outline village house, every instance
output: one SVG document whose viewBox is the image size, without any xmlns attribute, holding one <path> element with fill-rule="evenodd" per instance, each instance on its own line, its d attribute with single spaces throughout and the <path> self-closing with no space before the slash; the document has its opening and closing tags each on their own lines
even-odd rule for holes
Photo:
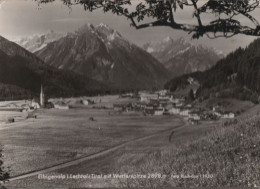
<svg viewBox="0 0 260 189">
<path fill-rule="evenodd" d="M 170 101 L 170 97 L 166 96 L 158 96 L 158 100 L 163 102 L 167 102 Z"/>
<path fill-rule="evenodd" d="M 192 108 L 192 105 L 191 104 L 187 104 L 186 107 L 188 108 Z"/>
<path fill-rule="evenodd" d="M 181 109 L 180 112 L 181 117 L 182 116 L 186 116 L 184 117 L 189 116 L 189 114 L 190 110 L 188 109 Z"/>
<path fill-rule="evenodd" d="M 68 110 L 69 108 L 69 106 L 64 104 L 63 105 L 61 104 L 54 104 L 54 108 L 62 110 Z"/>
<path fill-rule="evenodd" d="M 94 104 L 94 101 L 87 99 L 82 99 L 82 103 L 85 105 L 89 105 Z"/>
<path fill-rule="evenodd" d="M 235 118 L 235 114 L 231 112 L 227 113 L 229 112 L 224 113 L 221 117 L 221 118 L 227 119 L 231 119 Z"/>
<path fill-rule="evenodd" d="M 166 96 L 168 92 L 167 90 L 162 90 L 155 92 L 160 96 Z"/>
<path fill-rule="evenodd" d="M 164 101 L 159 101 L 157 105 L 157 106 L 164 107 L 168 106 L 168 102 Z"/>
<path fill-rule="evenodd" d="M 199 115 L 195 113 L 190 113 L 189 115 L 189 119 L 194 120 L 198 120 L 199 121 L 201 119 Z"/>
<path fill-rule="evenodd" d="M 174 114 L 175 115 L 180 114 L 180 108 L 173 107 L 168 110 L 170 114 Z"/>
<path fill-rule="evenodd" d="M 201 118 L 201 119 L 206 120 L 217 120 L 221 117 L 217 116 L 216 112 L 208 111 L 204 111 L 200 114 Z"/>
<path fill-rule="evenodd" d="M 154 106 L 159 106 L 160 104 L 158 100 L 159 99 L 150 99 L 149 105 L 150 104 L 152 104 Z"/>
<path fill-rule="evenodd" d="M 60 101 L 53 103 L 54 107 L 54 108 L 62 110 L 68 110 L 69 108 L 69 107 L 66 103 L 62 101 Z"/>
<path fill-rule="evenodd" d="M 219 117 L 223 116 L 220 114 L 222 113 L 217 112 L 214 111 L 213 114 Z"/>
<path fill-rule="evenodd" d="M 170 102 L 174 103 L 175 104 L 180 103 L 180 99 L 176 98 L 172 98 L 174 97 L 170 98 Z"/>
<path fill-rule="evenodd" d="M 161 107 L 157 108 L 154 110 L 154 115 L 158 115 L 157 116 L 165 114 L 164 113 L 165 109 Z"/>
<path fill-rule="evenodd" d="M 173 108 L 174 107 L 173 104 L 169 103 L 164 106 L 165 108 L 165 109 L 169 110 Z"/>
<path fill-rule="evenodd" d="M 146 103 L 142 102 L 139 102 L 138 105 L 140 108 L 140 109 L 144 110 L 146 106 Z"/>
<path fill-rule="evenodd" d="M 114 110 L 117 111 L 123 111 L 123 105 L 119 104 L 114 104 L 113 107 Z"/>
<path fill-rule="evenodd" d="M 174 105 L 179 108 L 183 107 L 185 105 L 181 102 L 177 103 Z"/>
<path fill-rule="evenodd" d="M 183 97 L 175 97 L 171 96 L 170 100 L 171 102 L 176 104 L 180 103 L 184 103 L 185 102 L 185 98 Z"/>
<path fill-rule="evenodd" d="M 158 95 L 157 94 L 145 93 L 141 93 L 140 96 L 140 101 L 143 102 L 148 103 L 152 100 L 157 100 L 158 99 Z"/>
<path fill-rule="evenodd" d="M 231 119 L 235 118 L 235 114 L 232 112 L 227 112 L 222 110 L 224 109 L 222 109 L 218 106 L 216 106 L 212 108 L 213 114 L 219 117 L 219 118 L 223 118 L 225 119 L 229 118 L 227 119 Z"/>
<path fill-rule="evenodd" d="M 171 115 L 168 109 L 164 109 L 163 115 Z"/>
<path fill-rule="evenodd" d="M 125 93 L 127 94 L 122 94 L 118 97 L 123 98 L 131 98 L 135 95 L 132 93 Z"/>
<path fill-rule="evenodd" d="M 39 109 L 40 107 L 39 103 L 38 103 L 33 100 L 32 101 L 30 105 L 30 107 L 32 107 L 34 109 Z"/>
<path fill-rule="evenodd" d="M 150 115 L 154 115 L 154 107 L 152 106 L 146 106 L 144 110 L 144 113 Z"/>
<path fill-rule="evenodd" d="M 84 100 L 83 98 L 82 103 L 85 105 L 89 105 L 89 100 Z"/>
</svg>

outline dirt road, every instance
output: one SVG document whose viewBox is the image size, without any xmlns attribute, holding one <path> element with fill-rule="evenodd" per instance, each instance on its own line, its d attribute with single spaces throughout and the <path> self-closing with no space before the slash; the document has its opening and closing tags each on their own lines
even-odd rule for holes
<svg viewBox="0 0 260 189">
<path fill-rule="evenodd" d="M 162 131 L 161 131 L 157 133 L 142 137 L 134 139 L 129 141 L 115 146 L 97 153 L 90 155 L 71 160 L 66 162 L 62 163 L 49 167 L 47 167 L 43 169 L 32 171 L 24 174 L 18 175 L 10 178 L 6 181 L 3 182 L 10 182 L 18 180 L 23 179 L 41 174 L 51 172 L 57 171 L 57 170 L 65 168 L 74 166 L 86 161 L 92 160 L 112 153 L 116 151 L 126 147 L 134 143 L 141 142 L 148 139 L 158 136 L 171 133 L 173 131 L 179 128 L 184 126 L 184 122 L 183 124 L 175 126 L 173 128 Z"/>
</svg>

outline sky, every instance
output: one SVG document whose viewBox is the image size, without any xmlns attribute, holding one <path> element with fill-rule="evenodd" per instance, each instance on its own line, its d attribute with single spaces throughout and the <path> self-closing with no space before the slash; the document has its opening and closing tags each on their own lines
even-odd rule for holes
<svg viewBox="0 0 260 189">
<path fill-rule="evenodd" d="M 104 13 L 100 11 L 89 12 L 84 10 L 82 6 L 74 6 L 70 9 L 57 0 L 53 3 L 39 6 L 34 0 L 0 0 L 0 35 L 10 40 L 14 40 L 38 34 L 42 34 L 52 30 L 58 32 L 73 32 L 83 25 L 89 23 L 96 25 L 103 23 L 118 31 L 123 36 L 134 43 L 140 46 L 151 41 L 160 41 L 169 36 L 175 39 L 182 37 L 194 44 L 201 44 L 221 50 L 226 54 L 233 51 L 239 47 L 245 47 L 257 37 L 253 37 L 242 35 L 238 35 L 234 37 L 226 39 L 226 38 L 211 39 L 204 37 L 197 40 L 192 40 L 190 35 L 182 31 L 178 31 L 167 27 L 155 27 L 138 30 L 130 26 L 130 21 L 125 18 L 126 17 L 117 16 L 111 13 Z M 180 22 L 193 23 L 192 12 L 189 7 L 183 10 L 177 11 L 175 19 Z M 259 10 L 253 14 L 260 21 L 260 12 Z M 140 2 L 142 0 L 133 0 L 133 6 Z M 241 19 L 241 22 L 246 22 L 246 20 Z M 204 20 L 210 19 L 205 16 Z"/>
</svg>

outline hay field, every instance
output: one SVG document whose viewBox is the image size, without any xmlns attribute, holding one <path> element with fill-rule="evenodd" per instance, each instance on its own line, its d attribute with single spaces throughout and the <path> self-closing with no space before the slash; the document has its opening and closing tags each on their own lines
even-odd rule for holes
<svg viewBox="0 0 260 189">
<path fill-rule="evenodd" d="M 167 116 L 162 119 L 162 116 L 154 117 L 146 117 L 138 113 L 132 114 L 127 114 L 115 112 L 110 112 L 113 110 L 105 110 L 86 108 L 75 108 L 69 110 L 45 109 L 36 111 L 37 119 L 30 119 L 17 123 L 5 125 L 0 127 L 0 136 L 3 147 L 3 154 L 4 166 L 10 170 L 10 175 L 13 176 L 54 165 L 62 162 L 98 152 L 116 145 L 136 138 L 154 133 L 171 128 L 175 125 L 181 122 L 174 117 Z M 95 121 L 88 120 L 90 117 L 94 117 Z"/>
</svg>

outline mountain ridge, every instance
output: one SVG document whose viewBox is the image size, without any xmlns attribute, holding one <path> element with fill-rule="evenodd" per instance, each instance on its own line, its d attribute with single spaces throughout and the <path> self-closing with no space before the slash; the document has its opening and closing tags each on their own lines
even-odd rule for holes
<svg viewBox="0 0 260 189">
<path fill-rule="evenodd" d="M 259 90 L 260 92 L 260 39 L 255 39 L 248 47 L 244 48 L 239 48 L 235 51 L 231 53 L 224 58 L 217 62 L 217 64 L 210 69 L 203 72 L 196 72 L 189 74 L 184 75 L 173 79 L 166 83 L 165 88 L 175 91 L 182 89 L 188 86 L 189 84 L 187 80 L 190 78 L 196 79 L 200 83 L 200 87 L 198 91 L 198 95 L 203 98 L 216 97 L 228 97 L 237 98 L 243 100 L 250 100 L 257 103 L 260 99 Z"/>
<path fill-rule="evenodd" d="M 21 47 L 15 43 L 8 40 L 1 36 L 0 37 L 0 83 L 5 85 L 16 86 L 16 88 L 12 86 L 12 89 L 17 90 L 18 88 L 28 92 L 29 91 L 28 97 L 38 95 L 40 88 L 41 84 L 45 85 L 46 93 L 47 91 L 48 96 L 67 96 L 85 94 L 96 94 L 101 93 L 108 90 L 108 87 L 102 83 L 76 74 L 69 71 L 63 70 L 59 70 L 50 66 L 46 64 L 39 58 L 25 49 Z M 17 94 L 17 91 L 10 91 L 10 93 Z M 19 98 L 19 94 L 18 96 L 13 98 Z M 0 92 L 0 97 L 3 96 Z"/>
<path fill-rule="evenodd" d="M 47 33 L 35 35 L 30 37 L 25 37 L 18 40 L 13 41 L 23 47 L 29 51 L 33 53 L 39 50 L 40 50 L 46 46 L 47 46 L 47 44 L 55 41 L 65 36 L 66 35 L 65 33 L 55 32 L 52 30 L 51 30 L 47 32 Z"/>
<path fill-rule="evenodd" d="M 126 39 L 119 33 L 115 30 L 104 24 L 100 24 L 96 26 L 90 24 L 86 24 L 74 32 L 69 34 L 55 42 L 49 43 L 46 47 L 39 51 L 35 52 L 36 55 L 42 59 L 48 64 L 57 68 L 62 69 L 69 70 L 96 80 L 104 82 L 114 86 L 120 89 L 144 89 L 161 88 L 170 77 L 170 75 L 166 69 L 152 56 L 141 48 L 135 45 Z"/>
<path fill-rule="evenodd" d="M 197 71 L 204 71 L 212 67 L 218 60 L 224 56 L 220 51 L 202 46 L 203 45 L 194 45 L 187 41 L 183 38 L 179 38 L 175 40 L 171 37 L 167 37 L 161 41 L 157 42 L 149 42 L 143 45 L 143 48 L 161 62 L 163 66 L 171 72 L 173 77 L 177 77 L 183 74 L 191 73 Z"/>
</svg>

